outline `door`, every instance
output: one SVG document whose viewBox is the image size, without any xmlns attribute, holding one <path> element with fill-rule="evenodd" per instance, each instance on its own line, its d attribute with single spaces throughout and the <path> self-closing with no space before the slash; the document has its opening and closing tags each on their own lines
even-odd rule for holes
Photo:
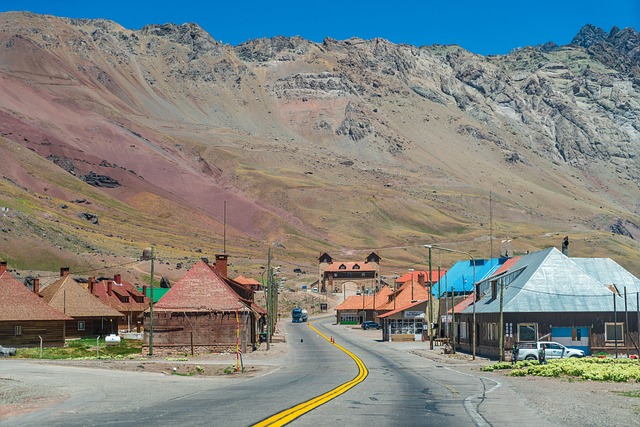
<svg viewBox="0 0 640 427">
<path fill-rule="evenodd" d="M 589 327 L 585 326 L 573 326 L 569 327 L 551 327 L 552 336 L 551 340 L 559 343 L 567 347 L 579 349 L 584 351 L 585 355 L 590 355 L 589 332 Z"/>
</svg>

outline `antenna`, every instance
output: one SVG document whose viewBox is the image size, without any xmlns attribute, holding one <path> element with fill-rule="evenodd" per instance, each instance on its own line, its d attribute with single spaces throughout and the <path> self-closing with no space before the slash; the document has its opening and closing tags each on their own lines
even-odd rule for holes
<svg viewBox="0 0 640 427">
<path fill-rule="evenodd" d="M 223 254 L 226 254 L 226 199 L 223 203 Z"/>
</svg>

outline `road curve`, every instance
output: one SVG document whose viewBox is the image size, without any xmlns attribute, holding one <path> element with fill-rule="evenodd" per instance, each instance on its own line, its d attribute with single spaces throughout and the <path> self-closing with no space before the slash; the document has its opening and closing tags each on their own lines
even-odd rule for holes
<svg viewBox="0 0 640 427">
<path fill-rule="evenodd" d="M 511 408 L 526 407 L 522 402 L 509 401 L 496 381 L 485 378 L 478 373 L 461 372 L 454 366 L 447 366 L 408 352 L 400 343 L 380 342 L 380 331 L 364 331 L 334 324 L 328 319 L 315 322 L 313 329 L 306 324 L 285 324 L 289 350 L 279 361 L 279 368 L 269 374 L 251 378 L 205 378 L 104 370 L 16 361 L 3 365 L 16 380 L 43 386 L 66 398 L 62 402 L 37 412 L 0 422 L 0 426 L 175 426 L 252 426 L 306 402 L 314 402 L 309 412 L 298 413 L 276 425 L 311 426 L 339 425 L 375 427 L 380 426 L 481 426 L 518 424 L 519 414 L 512 413 Z M 527 412 L 527 420 L 539 426 L 549 425 L 541 419 Z M 327 398 L 334 390 L 341 390 L 331 399 Z M 362 375 L 365 368 L 369 375 Z"/>
</svg>

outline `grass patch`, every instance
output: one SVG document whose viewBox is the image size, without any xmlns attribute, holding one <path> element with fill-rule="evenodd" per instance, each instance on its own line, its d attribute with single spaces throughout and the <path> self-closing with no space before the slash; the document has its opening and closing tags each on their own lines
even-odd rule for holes
<svg viewBox="0 0 640 427">
<path fill-rule="evenodd" d="M 629 397 L 640 398 L 640 390 L 636 390 L 632 391 L 614 391 L 614 393 L 619 395 L 622 396 Z"/>
<path fill-rule="evenodd" d="M 92 338 L 84 338 L 86 339 L 71 340 L 67 341 L 64 347 L 59 347 L 43 348 L 42 355 L 42 359 L 84 359 L 107 358 L 122 358 L 133 357 L 141 354 L 142 342 L 138 340 L 130 340 L 122 339 L 120 344 L 107 346 L 104 339 L 97 340 Z M 40 359 L 40 347 L 33 348 L 18 348 L 15 357 Z"/>
<path fill-rule="evenodd" d="M 578 379 L 596 381 L 623 382 L 640 382 L 640 365 L 636 359 L 623 359 L 587 357 L 580 359 L 574 358 L 549 360 L 547 364 L 541 365 L 536 361 L 520 361 L 514 364 L 500 362 L 483 367 L 482 371 L 489 372 L 496 370 L 511 370 L 507 375 L 514 376 L 522 376 L 561 377 L 569 379 Z M 637 394 L 631 397 L 640 397 L 640 390 Z"/>
</svg>

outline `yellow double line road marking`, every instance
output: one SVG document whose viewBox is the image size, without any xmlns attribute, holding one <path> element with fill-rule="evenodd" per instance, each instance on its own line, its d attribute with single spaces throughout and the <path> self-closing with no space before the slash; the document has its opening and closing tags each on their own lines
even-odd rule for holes
<svg viewBox="0 0 640 427">
<path fill-rule="evenodd" d="M 337 344 L 313 326 L 309 325 L 314 331 L 352 358 L 358 367 L 359 371 L 358 375 L 353 379 L 323 394 L 283 411 L 253 425 L 253 427 L 276 426 L 283 426 L 289 423 L 308 412 L 337 397 L 355 386 L 364 380 L 368 374 L 368 370 L 362 361 L 354 354 L 345 348 Z"/>
</svg>

